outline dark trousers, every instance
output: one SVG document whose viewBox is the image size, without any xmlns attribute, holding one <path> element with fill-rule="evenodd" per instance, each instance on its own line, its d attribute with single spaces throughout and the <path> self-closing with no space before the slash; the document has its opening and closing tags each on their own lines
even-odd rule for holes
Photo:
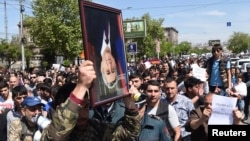
<svg viewBox="0 0 250 141">
<path fill-rule="evenodd" d="M 213 93 L 215 90 L 217 86 L 213 86 L 209 85 L 209 91 Z M 217 87 L 221 89 L 224 90 L 224 87 L 222 86 L 219 86 Z"/>
<path fill-rule="evenodd" d="M 247 95 L 244 99 L 245 102 L 244 111 L 245 116 L 248 116 L 249 112 L 250 96 L 250 87 L 247 87 Z"/>
</svg>

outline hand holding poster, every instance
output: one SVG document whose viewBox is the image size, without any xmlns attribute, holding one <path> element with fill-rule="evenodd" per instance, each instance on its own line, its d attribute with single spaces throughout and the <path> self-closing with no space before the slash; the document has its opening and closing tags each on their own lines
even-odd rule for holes
<svg viewBox="0 0 250 141">
<path fill-rule="evenodd" d="M 79 1 L 80 9 L 81 25 L 82 29 L 84 46 L 84 55 L 86 60 L 90 60 L 94 63 L 94 67 L 97 74 L 97 79 L 94 80 L 93 84 L 89 90 L 92 107 L 96 107 L 105 104 L 109 103 L 127 96 L 128 92 L 128 81 L 127 66 L 125 50 L 125 45 L 123 31 L 123 27 L 121 10 L 91 2 L 82 0 Z"/>
<path fill-rule="evenodd" d="M 213 96 L 212 107 L 212 114 L 210 118 L 209 117 L 208 125 L 232 125 L 233 123 L 233 110 L 236 106 L 237 98 L 222 96 L 214 94 Z"/>
</svg>

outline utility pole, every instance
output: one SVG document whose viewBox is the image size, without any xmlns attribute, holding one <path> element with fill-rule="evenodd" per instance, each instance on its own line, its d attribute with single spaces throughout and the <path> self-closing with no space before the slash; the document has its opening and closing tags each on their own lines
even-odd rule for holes
<svg viewBox="0 0 250 141">
<path fill-rule="evenodd" d="M 25 60 L 24 49 L 24 45 L 25 39 L 23 33 L 23 13 L 25 10 L 23 5 L 22 4 L 22 0 L 20 0 L 20 30 L 21 44 L 22 58 L 22 71 L 26 70 L 25 69 Z"/>
<path fill-rule="evenodd" d="M 7 23 L 8 25 L 7 16 L 6 4 L 6 0 L 4 1 L 4 5 L 5 17 L 5 30 L 6 38 L 6 42 L 8 42 L 8 27 Z"/>
</svg>

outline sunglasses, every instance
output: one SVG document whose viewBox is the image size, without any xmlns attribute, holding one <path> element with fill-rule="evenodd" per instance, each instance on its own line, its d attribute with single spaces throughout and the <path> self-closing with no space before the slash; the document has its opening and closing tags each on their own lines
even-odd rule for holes
<svg viewBox="0 0 250 141">
<path fill-rule="evenodd" d="M 155 92 L 156 93 L 160 91 L 158 90 L 147 90 L 148 94 L 149 93 Z"/>
</svg>

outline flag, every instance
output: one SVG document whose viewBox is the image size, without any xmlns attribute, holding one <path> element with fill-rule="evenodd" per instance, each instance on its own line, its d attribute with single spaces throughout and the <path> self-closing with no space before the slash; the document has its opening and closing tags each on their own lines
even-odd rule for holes
<svg viewBox="0 0 250 141">
<path fill-rule="evenodd" d="M 227 22 L 227 26 L 231 26 L 231 22 Z"/>
</svg>

